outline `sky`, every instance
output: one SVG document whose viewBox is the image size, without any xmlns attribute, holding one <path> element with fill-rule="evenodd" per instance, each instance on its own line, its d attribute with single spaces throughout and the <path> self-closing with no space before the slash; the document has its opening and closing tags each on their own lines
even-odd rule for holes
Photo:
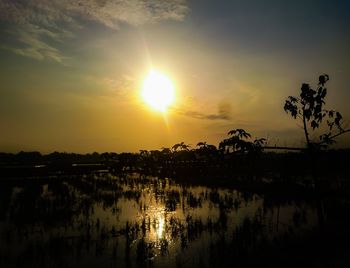
<svg viewBox="0 0 350 268">
<path fill-rule="evenodd" d="M 229 130 L 242 127 L 254 137 L 266 137 L 270 145 L 299 146 L 304 143 L 300 122 L 292 118 L 283 111 L 284 100 L 291 95 L 298 95 L 303 82 L 316 88 L 319 74 L 330 74 L 326 101 L 327 107 L 339 110 L 347 123 L 350 118 L 350 33 L 350 0 L 324 1 L 298 0 L 294 1 L 212 0 L 87 0 L 76 1 L 60 0 L 0 0 L 0 151 L 17 152 L 21 150 L 48 153 L 54 151 L 79 152 L 115 152 L 157 149 L 168 147 L 183 141 L 194 146 L 201 140 L 216 145 L 226 137 Z M 173 81 L 176 92 L 175 101 L 164 114 L 151 109 L 141 98 L 142 83 L 151 69 L 156 69 Z M 345 135 L 338 141 L 338 146 L 350 147 L 350 137 Z M 313 137 L 317 138 L 318 133 L 312 133 Z"/>
</svg>

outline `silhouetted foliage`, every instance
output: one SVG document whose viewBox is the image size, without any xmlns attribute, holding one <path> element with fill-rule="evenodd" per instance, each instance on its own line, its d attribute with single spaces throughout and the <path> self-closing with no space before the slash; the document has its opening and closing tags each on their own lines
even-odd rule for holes
<svg viewBox="0 0 350 268">
<path fill-rule="evenodd" d="M 220 142 L 219 147 L 220 150 L 227 153 L 231 152 L 242 153 L 257 153 L 262 152 L 263 148 L 264 143 L 265 144 L 266 140 L 265 138 L 255 139 L 254 141 L 250 141 L 247 139 L 251 138 L 251 134 L 247 133 L 245 130 L 241 129 L 234 129 L 228 132 L 228 133 L 231 137 Z"/>
<path fill-rule="evenodd" d="M 301 92 L 299 97 L 289 96 L 285 102 L 284 109 L 289 114 L 295 119 L 300 118 L 303 123 L 303 127 L 307 148 L 317 148 L 326 147 L 331 144 L 335 143 L 335 138 L 349 131 L 344 129 L 342 116 L 339 111 L 324 109 L 325 102 L 325 98 L 327 94 L 327 89 L 325 85 L 329 80 L 328 74 L 324 74 L 319 77 L 319 81 L 316 90 L 312 89 L 309 84 L 303 83 L 301 87 Z M 312 141 L 310 137 L 310 129 L 314 130 L 318 129 L 325 120 L 328 129 L 329 130 L 319 136 L 319 141 Z"/>
<path fill-rule="evenodd" d="M 172 151 L 179 151 L 177 150 L 184 151 L 189 151 L 190 147 L 190 145 L 186 144 L 183 142 L 173 145 L 172 149 L 174 150 Z"/>
</svg>

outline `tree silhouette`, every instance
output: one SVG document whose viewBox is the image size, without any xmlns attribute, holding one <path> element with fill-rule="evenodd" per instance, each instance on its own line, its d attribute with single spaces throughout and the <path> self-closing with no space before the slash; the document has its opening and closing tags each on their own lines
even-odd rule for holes
<svg viewBox="0 0 350 268">
<path fill-rule="evenodd" d="M 161 150 L 161 151 L 163 154 L 164 155 L 169 155 L 171 153 L 171 149 L 170 149 L 166 147 L 162 147 Z"/>
<path fill-rule="evenodd" d="M 140 150 L 140 155 L 141 157 L 145 157 L 149 156 L 150 152 L 147 150 Z"/>
<path fill-rule="evenodd" d="M 196 147 L 198 148 L 194 150 L 195 152 L 196 159 L 201 161 L 204 162 L 213 161 L 218 152 L 216 146 L 214 145 L 208 144 L 208 143 L 204 141 L 205 142 L 198 142 Z"/>
<path fill-rule="evenodd" d="M 206 142 L 198 142 L 197 144 L 198 150 L 204 151 L 207 152 L 212 151 L 216 151 L 216 146 L 214 145 L 209 144 Z"/>
<path fill-rule="evenodd" d="M 345 133 L 350 131 L 350 129 L 345 130 L 343 127 L 343 120 L 342 116 L 338 111 L 332 110 L 328 110 L 324 108 L 325 102 L 325 98 L 327 94 L 327 89 L 325 85 L 329 79 L 328 74 L 324 74 L 319 77 L 319 81 L 316 90 L 312 89 L 309 84 L 303 83 L 301 87 L 301 92 L 299 97 L 290 96 L 285 100 L 284 110 L 288 113 L 295 119 L 299 118 L 302 121 L 306 144 L 309 149 L 316 148 L 326 147 L 331 144 L 335 143 L 335 138 Z M 313 141 L 310 137 L 310 130 L 314 131 L 320 127 L 324 120 L 326 120 L 328 130 L 319 136 L 319 141 Z"/>
<path fill-rule="evenodd" d="M 245 138 L 251 138 L 251 135 L 248 133 L 243 129 L 234 129 L 230 131 L 229 130 L 228 135 L 234 136 L 232 135 L 234 135 L 240 138 L 240 139 Z"/>
<path fill-rule="evenodd" d="M 179 151 L 177 150 L 184 151 L 189 151 L 190 145 L 186 144 L 183 142 L 176 144 L 173 146 L 172 147 L 173 151 Z"/>
<path fill-rule="evenodd" d="M 199 142 L 198 141 L 197 146 L 199 149 L 207 148 L 208 145 L 207 142 Z"/>
<path fill-rule="evenodd" d="M 219 149 L 224 152 L 229 153 L 230 151 L 234 152 L 243 153 L 248 153 L 261 152 L 263 149 L 263 145 L 265 144 L 266 140 L 265 138 L 256 139 L 252 142 L 247 140 L 251 138 L 251 134 L 247 133 L 245 130 L 241 129 L 234 129 L 228 132 L 228 133 L 231 137 L 227 139 L 224 139 L 219 145 Z"/>
</svg>

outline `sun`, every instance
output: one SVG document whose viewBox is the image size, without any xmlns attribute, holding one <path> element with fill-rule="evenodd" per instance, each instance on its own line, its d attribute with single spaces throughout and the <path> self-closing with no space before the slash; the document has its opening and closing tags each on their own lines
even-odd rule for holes
<svg viewBox="0 0 350 268">
<path fill-rule="evenodd" d="M 165 112 L 168 107 L 174 102 L 175 96 L 175 91 L 174 86 L 171 80 L 166 76 L 158 71 L 152 70 L 146 77 L 143 83 L 142 96 L 144 101 L 150 106 L 154 109 L 163 112 Z"/>
</svg>

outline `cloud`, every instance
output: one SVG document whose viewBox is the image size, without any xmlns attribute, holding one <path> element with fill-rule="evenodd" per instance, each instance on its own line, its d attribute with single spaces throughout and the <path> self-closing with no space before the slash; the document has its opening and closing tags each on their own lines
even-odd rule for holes
<svg viewBox="0 0 350 268">
<path fill-rule="evenodd" d="M 0 47 L 13 52 L 16 54 L 32 58 L 37 60 L 41 60 L 46 59 L 58 62 L 62 62 L 66 57 L 63 56 L 58 49 L 43 40 L 54 40 L 55 42 L 59 42 L 70 36 L 70 34 L 65 32 L 54 32 L 44 29 L 36 27 L 32 24 L 28 24 L 23 27 L 19 27 L 15 28 L 12 27 L 7 30 L 8 35 L 15 40 L 15 45 L 12 41 L 10 44 L 5 44 Z"/>
<path fill-rule="evenodd" d="M 21 45 L 4 45 L 1 47 L 10 50 L 18 54 L 40 60 L 45 59 L 61 62 L 64 58 L 61 51 L 57 49 L 55 43 L 60 43 L 69 38 L 74 36 L 73 31 L 80 28 L 87 22 L 90 21 L 101 24 L 109 28 L 115 29 L 119 29 L 122 24 L 127 24 L 137 26 L 150 23 L 156 23 L 163 20 L 171 20 L 182 21 L 188 12 L 187 0 L 83 0 L 79 1 L 63 0 L 0 0 L 0 22 L 7 27 L 6 31 L 2 30 L 2 35 L 5 33 L 15 35 L 17 41 Z"/>
<path fill-rule="evenodd" d="M 230 120 L 231 118 L 231 107 L 230 103 L 222 102 L 218 104 L 218 112 L 214 114 L 215 113 L 205 113 L 191 110 L 184 108 L 176 109 L 176 112 L 179 114 L 197 119 L 214 120 Z"/>
<path fill-rule="evenodd" d="M 110 0 L 88 0 L 84 1 L 79 1 L 72 3 L 71 1 L 67 1 L 67 10 L 79 14 L 88 19 L 96 21 L 112 28 L 118 28 L 120 23 L 127 23 L 133 25 L 139 25 L 157 22 L 163 20 L 176 20 L 180 21 L 183 20 L 188 11 L 187 3 L 186 0 Z"/>
<path fill-rule="evenodd" d="M 111 96 L 118 97 L 119 102 L 120 101 L 127 101 L 129 104 L 131 99 L 132 101 L 136 92 L 133 89 L 137 87 L 135 78 L 133 76 L 123 73 L 125 74 L 120 74 L 118 78 L 105 77 L 102 81 L 105 90 L 101 92 L 100 91 L 100 95 L 105 96 Z M 101 78 L 97 78 L 95 79 L 99 79 Z"/>
</svg>

